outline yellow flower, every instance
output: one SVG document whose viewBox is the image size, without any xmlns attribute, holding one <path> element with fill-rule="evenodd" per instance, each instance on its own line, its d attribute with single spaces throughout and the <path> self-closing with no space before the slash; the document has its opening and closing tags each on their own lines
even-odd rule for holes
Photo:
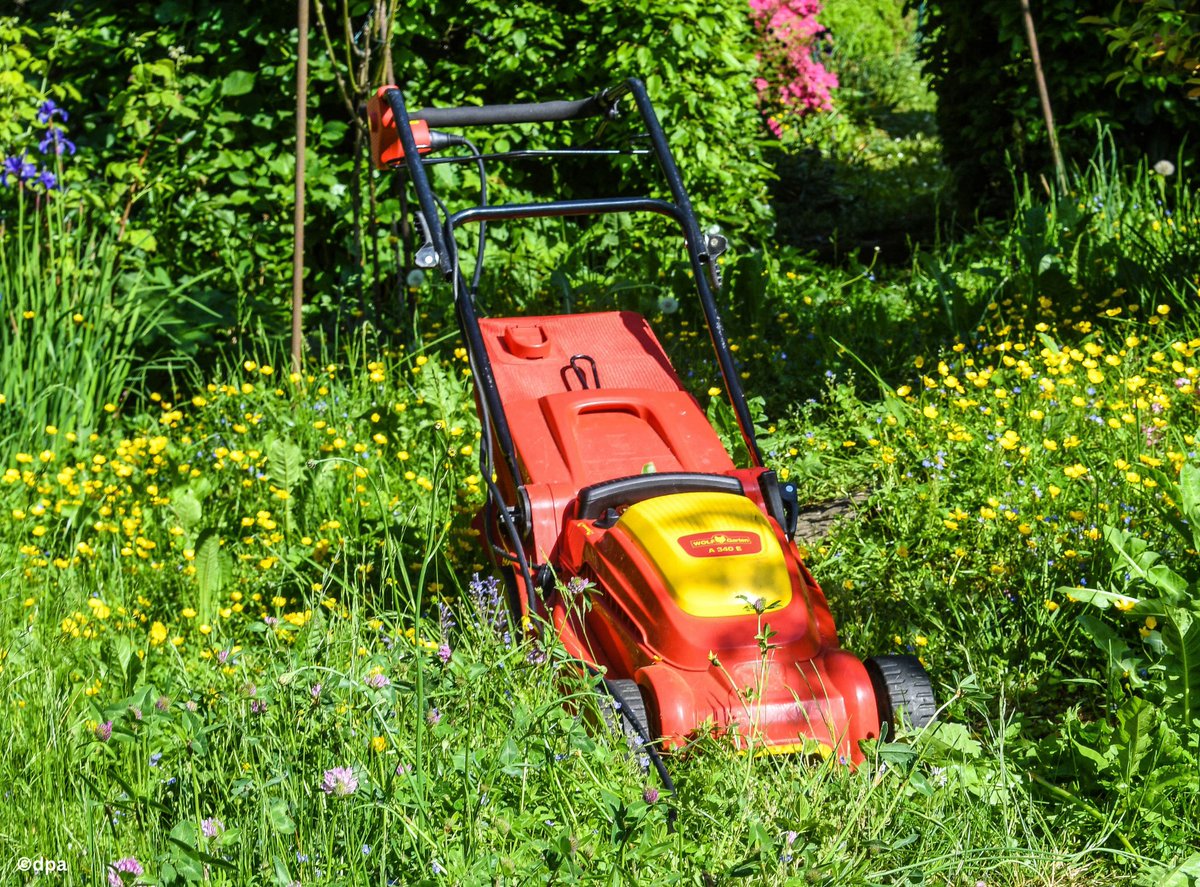
<svg viewBox="0 0 1200 887">
<path fill-rule="evenodd" d="M 196 610 L 190 607 L 185 607 L 181 612 L 181 614 L 184 618 L 191 619 L 195 618 L 197 614 Z"/>
<path fill-rule="evenodd" d="M 936 407 L 932 405 L 927 405 L 923 408 L 922 412 L 925 417 L 929 419 L 936 419 L 938 415 L 938 411 Z"/>
<path fill-rule="evenodd" d="M 376 753 L 381 753 L 387 749 L 387 740 L 382 736 L 374 736 L 371 741 L 371 749 Z"/>
<path fill-rule="evenodd" d="M 160 621 L 155 621 L 151 627 L 149 636 L 151 644 L 155 646 L 161 645 L 166 641 L 168 634 L 166 627 Z"/>
<path fill-rule="evenodd" d="M 1044 605 L 1047 611 L 1053 612 L 1059 609 L 1059 605 L 1054 601 L 1048 599 L 1044 601 Z"/>
</svg>

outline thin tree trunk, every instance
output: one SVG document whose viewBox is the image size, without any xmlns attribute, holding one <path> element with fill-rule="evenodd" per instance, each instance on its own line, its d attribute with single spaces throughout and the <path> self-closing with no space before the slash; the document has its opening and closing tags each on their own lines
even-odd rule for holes
<svg viewBox="0 0 1200 887">
<path fill-rule="evenodd" d="M 1040 101 L 1046 125 L 1055 168 L 1058 187 L 1064 194 L 1068 189 L 1068 185 L 1064 163 L 1058 141 L 1050 100 L 1039 53 L 1037 40 L 1029 0 L 1021 0 L 1021 4 L 1027 36 L 1033 62 Z"/>
<path fill-rule="evenodd" d="M 305 188 L 305 161 L 307 114 L 309 0 L 298 0 L 298 46 L 295 169 L 294 251 L 293 256 L 292 331 L 291 351 L 293 371 L 299 373 L 302 368 L 303 336 L 302 319 L 304 262 Z"/>
</svg>

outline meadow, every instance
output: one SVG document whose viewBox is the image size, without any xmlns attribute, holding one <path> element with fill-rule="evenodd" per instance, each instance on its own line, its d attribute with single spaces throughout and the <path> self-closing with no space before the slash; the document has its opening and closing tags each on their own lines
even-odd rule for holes
<svg viewBox="0 0 1200 887">
<path fill-rule="evenodd" d="M 746 755 L 709 738 L 667 759 L 678 791 L 671 795 L 597 712 L 602 699 L 548 635 L 544 645 L 511 626 L 468 519 L 482 499 L 466 355 L 434 311 L 420 345 L 398 346 L 370 328 L 297 374 L 272 353 L 246 357 L 126 407 L 107 402 L 98 431 L 46 426 L 16 449 L 0 477 L 5 584 L 0 694 L 6 722 L 1 823 L 10 881 L 19 853 L 67 862 L 62 883 L 193 883 L 663 883 L 1092 884 L 1147 878 L 1185 885 L 1195 874 L 1198 811 L 1194 520 L 1199 503 L 1200 334 L 1174 299 L 1142 304 L 1118 290 L 1063 306 L 998 286 L 980 261 L 954 278 L 980 318 L 971 333 L 888 357 L 886 371 L 840 344 L 855 334 L 887 335 L 849 322 L 856 302 L 892 305 L 892 324 L 945 328 L 946 314 L 920 276 L 814 275 L 803 256 L 783 254 L 764 291 L 794 351 L 730 318 L 750 391 L 802 374 L 813 395 L 759 408 L 768 461 L 816 501 L 865 490 L 865 506 L 806 547 L 810 566 L 830 597 L 845 645 L 861 654 L 911 650 L 929 667 L 945 705 L 940 725 L 868 748 L 868 764 L 854 769 L 815 758 Z M 652 318 L 682 366 L 704 367 L 686 308 Z M 1199 219 L 1153 210 L 1140 222 L 1188 234 Z M 1100 239 L 1115 228 L 1099 217 L 1069 233 Z M 21 318 L 30 325 L 78 324 L 63 314 Z"/>
<path fill-rule="evenodd" d="M 685 176 L 730 236 L 719 299 L 766 460 L 815 509 L 852 500 L 842 518 L 803 540 L 803 556 L 831 602 L 843 646 L 859 655 L 912 653 L 928 668 L 942 706 L 935 724 L 866 744 L 860 767 L 822 756 L 760 754 L 707 734 L 664 756 L 673 788 L 613 725 L 612 702 L 553 637 L 513 622 L 472 520 L 484 499 L 471 373 L 443 286 L 400 265 L 406 248 L 380 220 L 400 206 L 348 146 L 351 130 L 328 110 L 340 63 L 332 47 L 314 57 L 314 79 L 326 87 L 316 128 L 306 356 L 294 369 L 282 337 L 291 169 L 282 159 L 292 114 L 250 107 L 291 62 L 275 9 L 257 13 L 260 68 L 242 71 L 245 35 L 166 3 L 132 46 L 132 76 L 95 64 L 86 89 L 114 92 L 130 144 L 103 142 L 117 129 L 64 107 L 72 92 L 47 75 L 108 52 L 116 25 L 103 16 L 34 27 L 0 18 L 0 51 L 26 79 L 0 98 L 18 109 L 0 130 L 0 674 L 0 883 L 91 885 L 595 884 L 1144 885 L 1187 887 L 1200 881 L 1200 426 L 1200 205 L 1187 155 L 1131 157 L 1103 127 L 1063 188 L 1010 167 L 1006 209 L 972 219 L 952 217 L 930 90 L 915 52 L 915 20 L 897 3 L 826 3 L 837 37 L 829 62 L 841 85 L 772 120 L 768 146 L 724 137 L 763 118 L 743 75 L 759 64 L 742 0 L 691 13 L 727 56 L 728 77 L 708 77 L 708 44 L 656 24 L 612 58 L 703 82 L 718 126 L 678 112 L 689 90 L 660 77 L 654 99 L 677 118 Z M 643 312 L 735 457 L 741 447 L 683 265 L 655 253 L 660 231 L 634 234 L 624 225 L 493 230 L 481 300 L 493 313 L 629 308 Z M 576 77 L 516 26 L 546 9 L 485 2 L 459 13 L 466 44 L 442 45 L 432 100 L 474 83 L 485 30 L 567 96 Z M 427 22 L 392 22 L 396 46 L 425 52 Z M 609 35 L 627 34 L 626 4 L 593 7 Z M 494 192 L 520 196 L 529 182 L 496 178 Z M 546 33 L 567 42 L 578 22 L 565 16 Z M 646 4 L 645 15 L 669 24 L 675 6 Z M 182 52 L 172 27 L 212 58 Z"/>
</svg>

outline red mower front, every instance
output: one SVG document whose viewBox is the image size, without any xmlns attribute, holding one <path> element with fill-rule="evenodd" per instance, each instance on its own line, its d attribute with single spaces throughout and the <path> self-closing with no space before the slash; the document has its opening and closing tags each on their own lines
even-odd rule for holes
<svg viewBox="0 0 1200 887">
<path fill-rule="evenodd" d="M 490 557 L 508 578 L 515 617 L 552 625 L 568 652 L 600 674 L 639 733 L 674 747 L 703 734 L 729 735 L 741 747 L 860 757 L 859 741 L 875 737 L 904 710 L 908 722 L 920 726 L 932 719 L 936 707 L 928 677 L 914 657 L 884 656 L 864 662 L 838 647 L 833 615 L 793 542 L 798 512 L 797 491 L 765 466 L 713 293 L 720 286 L 717 261 L 725 239 L 702 234 L 666 140 L 642 83 L 633 79 L 584 101 L 419 110 L 410 116 L 400 90 L 384 86 L 368 106 L 376 165 L 406 167 L 415 189 L 424 241 L 416 255 L 419 266 L 439 270 L 454 288 L 456 313 L 468 352 L 482 428 L 481 466 L 488 493 L 479 523 Z M 487 221 L 603 214 L 659 214 L 679 225 L 699 303 L 750 464 L 736 467 L 696 398 L 687 390 L 645 318 L 629 310 L 527 317 L 480 317 L 476 304 Z M 498 205 L 479 204 L 450 214 L 434 195 L 425 166 L 439 161 L 476 163 L 485 195 L 484 161 L 650 154 L 657 162 L 671 198 L 609 197 Z M 467 139 L 438 129 L 599 118 L 608 130 L 626 96 L 634 102 L 646 149 L 575 148 L 482 155 Z M 470 222 L 481 228 L 472 278 L 460 270 L 455 232 Z M 467 149 L 460 156 L 431 158 L 423 155 L 454 146 Z"/>
</svg>

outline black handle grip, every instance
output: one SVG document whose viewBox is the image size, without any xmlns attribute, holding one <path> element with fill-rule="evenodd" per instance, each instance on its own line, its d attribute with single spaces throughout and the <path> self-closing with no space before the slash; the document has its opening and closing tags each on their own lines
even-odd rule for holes
<svg viewBox="0 0 1200 887">
<path fill-rule="evenodd" d="M 602 516 L 607 509 L 621 505 L 632 505 L 650 498 L 688 492 L 716 492 L 745 495 L 741 484 L 736 478 L 722 475 L 681 472 L 666 472 L 630 476 L 594 484 L 581 490 L 577 498 L 577 519 L 594 520 Z"/>
<path fill-rule="evenodd" d="M 409 116 L 413 119 L 424 120 L 430 126 L 456 127 L 460 126 L 548 122 L 609 115 L 612 107 L 607 101 L 602 101 L 602 94 L 582 100 L 500 105 L 470 106 L 447 108 L 424 108 Z"/>
</svg>

